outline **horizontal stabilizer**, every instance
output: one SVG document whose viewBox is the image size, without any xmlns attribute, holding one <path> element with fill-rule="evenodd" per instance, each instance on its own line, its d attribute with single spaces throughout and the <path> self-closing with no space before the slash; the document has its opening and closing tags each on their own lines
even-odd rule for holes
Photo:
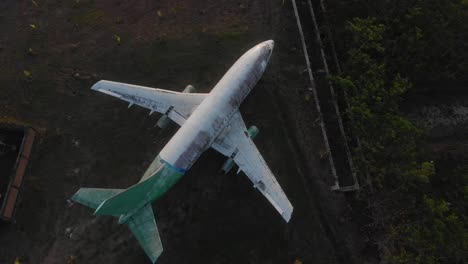
<svg viewBox="0 0 468 264">
<path fill-rule="evenodd" d="M 131 216 L 131 217 L 126 223 L 144 250 L 147 255 L 154 264 L 157 259 L 161 254 L 163 250 L 162 244 L 156 224 L 151 204 L 148 204 L 140 210 Z"/>
<path fill-rule="evenodd" d="M 71 199 L 74 201 L 89 207 L 95 209 L 103 202 L 108 199 L 124 191 L 123 189 L 113 189 L 91 188 L 80 188 L 73 196 Z"/>
<path fill-rule="evenodd" d="M 155 182 L 157 182 L 157 177 L 150 177 L 150 178 L 137 184 L 130 187 L 117 195 L 105 200 L 102 204 L 99 205 L 94 213 L 96 215 L 123 215 L 136 209 L 142 207 L 149 202 L 151 202 L 152 197 L 150 196 L 152 192 L 151 192 L 155 187 Z"/>
</svg>

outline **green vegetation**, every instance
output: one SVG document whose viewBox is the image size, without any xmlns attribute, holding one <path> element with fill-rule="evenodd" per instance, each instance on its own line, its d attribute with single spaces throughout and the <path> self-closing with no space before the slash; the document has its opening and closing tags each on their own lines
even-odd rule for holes
<svg viewBox="0 0 468 264">
<path fill-rule="evenodd" d="M 121 43 L 121 37 L 119 35 L 115 34 L 114 35 L 114 39 L 117 45 L 120 45 Z"/>
<path fill-rule="evenodd" d="M 420 84 L 452 82 L 463 82 L 467 80 L 468 64 L 468 1 L 457 0 L 372 1 L 358 1 L 349 4 L 341 2 L 334 3 L 338 15 L 332 19 L 335 29 L 346 38 L 339 47 L 344 58 L 342 75 L 333 77 L 334 83 L 349 94 L 350 108 L 345 112 L 346 117 L 353 120 L 351 131 L 361 139 L 363 158 L 356 161 L 360 170 L 367 169 L 376 192 L 368 194 L 364 199 L 368 200 L 372 216 L 370 226 L 384 261 L 391 263 L 468 263 L 468 223 L 466 215 L 466 203 L 468 199 L 468 169 L 465 164 L 442 173 L 425 148 L 425 138 L 423 132 L 402 115 L 399 108 L 403 96 Z"/>
<path fill-rule="evenodd" d="M 75 24 L 82 25 L 97 25 L 103 22 L 104 14 L 102 11 L 94 9 L 93 9 L 81 12 L 76 16 L 75 16 L 73 20 Z"/>
<path fill-rule="evenodd" d="M 227 29 L 223 31 L 217 33 L 217 37 L 222 41 L 228 40 L 236 40 L 244 38 L 248 32 L 249 29 L 248 26 L 243 26 L 237 23 L 232 25 Z"/>
<path fill-rule="evenodd" d="M 26 70 L 24 70 L 23 73 L 24 77 L 28 80 L 32 80 L 32 73 L 30 71 Z"/>
</svg>

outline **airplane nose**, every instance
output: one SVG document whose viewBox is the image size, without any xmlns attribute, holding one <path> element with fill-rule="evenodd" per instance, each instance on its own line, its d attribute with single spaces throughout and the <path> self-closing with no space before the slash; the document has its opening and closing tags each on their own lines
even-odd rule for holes
<svg viewBox="0 0 468 264">
<path fill-rule="evenodd" d="M 271 52 L 273 50 L 274 46 L 274 42 L 273 40 L 269 40 L 264 42 L 265 44 L 266 45 L 267 45 Z"/>
</svg>

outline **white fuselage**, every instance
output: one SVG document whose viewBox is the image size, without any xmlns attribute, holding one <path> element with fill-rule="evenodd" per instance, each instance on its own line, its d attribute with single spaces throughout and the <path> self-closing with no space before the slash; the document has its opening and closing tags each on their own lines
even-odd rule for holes
<svg viewBox="0 0 468 264">
<path fill-rule="evenodd" d="M 161 159 L 167 163 L 181 170 L 185 171 L 189 169 L 198 158 L 211 144 L 226 127 L 230 119 L 244 99 L 255 85 L 262 75 L 268 63 L 273 47 L 273 41 L 265 41 L 252 48 L 239 58 L 212 90 L 207 98 L 201 103 L 178 131 L 166 145 L 163 149 L 160 154 Z"/>
</svg>

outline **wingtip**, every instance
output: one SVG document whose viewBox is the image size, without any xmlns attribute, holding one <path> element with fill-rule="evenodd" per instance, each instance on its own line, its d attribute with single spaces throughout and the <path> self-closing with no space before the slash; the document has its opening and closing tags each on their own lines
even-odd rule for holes
<svg viewBox="0 0 468 264">
<path fill-rule="evenodd" d="M 153 264 L 156 263 L 156 262 L 158 259 L 160 255 L 160 254 L 156 256 L 149 256 L 149 255 L 147 256 L 151 259 L 150 260 Z"/>
<path fill-rule="evenodd" d="M 91 90 L 95 90 L 95 91 L 99 90 L 100 84 L 102 81 L 103 80 L 96 82 L 91 88 Z"/>
<path fill-rule="evenodd" d="M 70 197 L 70 201 L 71 200 L 75 202 L 78 202 L 78 192 L 80 191 L 77 191 L 74 195 Z"/>
<path fill-rule="evenodd" d="M 288 212 L 285 211 L 285 213 L 284 211 L 282 215 L 283 219 L 287 222 L 285 223 L 289 223 L 290 220 L 292 215 L 293 209 L 292 207 L 291 210 Z"/>
<path fill-rule="evenodd" d="M 291 214 L 284 214 L 282 215 L 284 220 L 285 220 L 286 223 L 290 223 L 289 222 L 291 218 Z"/>
<path fill-rule="evenodd" d="M 81 188 L 77 190 L 70 199 L 71 200 L 75 202 L 83 204 L 82 203 L 82 198 L 81 200 L 80 195 L 84 189 L 87 189 L 85 188 Z"/>
<path fill-rule="evenodd" d="M 105 80 L 101 80 L 97 82 L 91 87 L 91 89 L 96 91 L 100 90 L 103 83 L 107 82 L 109 82 Z"/>
</svg>

